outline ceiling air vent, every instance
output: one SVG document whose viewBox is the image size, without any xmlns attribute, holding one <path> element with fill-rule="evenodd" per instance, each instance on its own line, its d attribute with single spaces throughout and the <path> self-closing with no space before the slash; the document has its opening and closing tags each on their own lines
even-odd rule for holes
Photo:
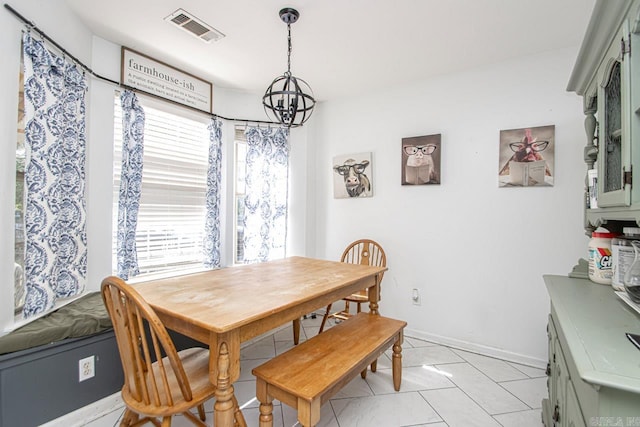
<svg viewBox="0 0 640 427">
<path fill-rule="evenodd" d="M 206 42 L 216 41 L 222 39 L 225 35 L 183 9 L 179 9 L 164 19 L 167 21 L 173 23 L 198 38 Z"/>
</svg>

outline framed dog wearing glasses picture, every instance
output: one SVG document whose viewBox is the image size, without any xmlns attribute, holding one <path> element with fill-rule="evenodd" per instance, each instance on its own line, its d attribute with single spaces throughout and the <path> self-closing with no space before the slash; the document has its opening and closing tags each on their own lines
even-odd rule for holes
<svg viewBox="0 0 640 427">
<path fill-rule="evenodd" d="M 499 172 L 499 187 L 515 186 L 519 187 L 542 186 L 554 186 L 555 125 L 532 127 L 500 131 Z"/>
<path fill-rule="evenodd" d="M 417 185 L 440 184 L 441 146 L 441 134 L 436 134 L 432 135 L 404 138 L 402 140 L 402 157 L 401 180 L 401 185 Z"/>
</svg>

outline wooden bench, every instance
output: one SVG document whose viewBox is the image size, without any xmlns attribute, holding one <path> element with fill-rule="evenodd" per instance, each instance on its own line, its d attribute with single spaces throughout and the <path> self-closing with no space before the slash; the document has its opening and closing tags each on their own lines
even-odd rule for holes
<svg viewBox="0 0 640 427">
<path fill-rule="evenodd" d="M 256 395 L 260 403 L 260 427 L 273 427 L 272 402 L 274 398 L 298 410 L 298 421 L 305 427 L 315 426 L 320 421 L 320 409 L 323 404 L 358 374 L 366 372 L 367 366 L 377 359 L 386 349 L 393 345 L 392 367 L 394 388 L 399 392 L 401 380 L 401 347 L 403 340 L 403 332 L 406 322 L 367 313 L 361 313 L 343 322 L 253 369 L 252 373 L 256 376 Z"/>
</svg>

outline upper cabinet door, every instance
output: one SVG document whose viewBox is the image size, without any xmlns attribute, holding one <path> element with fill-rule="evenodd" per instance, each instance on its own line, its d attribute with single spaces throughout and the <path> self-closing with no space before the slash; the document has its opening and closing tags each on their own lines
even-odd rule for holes
<svg viewBox="0 0 640 427">
<path fill-rule="evenodd" d="M 631 156 L 630 129 L 630 100 L 629 94 L 630 84 L 629 31 L 626 22 L 615 38 L 602 63 L 602 67 L 598 76 L 598 140 L 599 144 L 598 163 L 598 207 L 623 206 L 629 206 L 631 202 Z"/>
</svg>

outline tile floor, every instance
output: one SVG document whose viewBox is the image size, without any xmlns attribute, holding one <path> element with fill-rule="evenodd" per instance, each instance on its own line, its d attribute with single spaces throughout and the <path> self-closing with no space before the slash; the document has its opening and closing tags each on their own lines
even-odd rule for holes
<svg viewBox="0 0 640 427">
<path fill-rule="evenodd" d="M 368 373 L 366 380 L 357 377 L 323 406 L 319 427 L 469 427 L 541 427 L 541 401 L 546 394 L 546 376 L 543 370 L 446 347 L 406 336 L 403 348 L 403 366 L 401 392 L 395 392 L 392 384 L 390 356 L 386 354 L 379 360 L 377 373 Z M 291 327 L 287 327 L 242 349 L 241 378 L 234 384 L 235 392 L 249 427 L 258 427 L 258 403 L 255 397 L 255 381 L 251 373 L 252 368 L 293 346 Z M 288 427 L 298 425 L 295 410 L 274 400 L 274 427 Z M 123 411 L 119 409 L 86 425 L 93 427 L 110 427 L 118 425 Z M 315 319 L 307 318 L 302 323 L 301 340 L 316 334 L 321 320 L 320 315 Z M 176 416 L 171 424 L 175 427 L 183 427 L 193 425 L 181 416 Z M 211 412 L 213 403 L 206 404 L 208 424 L 212 422 Z"/>
</svg>

